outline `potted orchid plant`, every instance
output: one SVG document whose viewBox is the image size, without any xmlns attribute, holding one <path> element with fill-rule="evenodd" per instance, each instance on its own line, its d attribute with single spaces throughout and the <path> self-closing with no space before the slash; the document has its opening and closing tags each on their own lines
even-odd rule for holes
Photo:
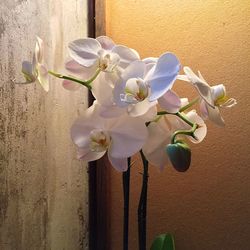
<svg viewBox="0 0 250 250">
<path fill-rule="evenodd" d="M 85 86 L 95 97 L 94 103 L 73 124 L 70 131 L 72 140 L 76 146 L 78 159 L 88 162 L 98 160 L 106 154 L 112 166 L 123 174 L 124 206 L 123 249 L 128 250 L 129 187 L 130 180 L 131 157 L 139 151 L 143 164 L 143 173 L 141 194 L 138 209 L 138 226 L 139 250 L 146 250 L 147 185 L 149 163 L 161 170 L 169 163 L 179 172 L 187 171 L 191 163 L 191 150 L 187 142 L 199 143 L 206 137 L 207 129 L 205 121 L 209 120 L 219 126 L 224 126 L 224 122 L 219 109 L 232 107 L 236 104 L 236 100 L 227 96 L 225 86 L 221 84 L 210 86 L 200 73 L 196 74 L 187 66 L 182 67 L 175 54 L 168 52 L 164 53 L 158 58 L 153 57 L 141 59 L 136 51 L 123 45 L 117 45 L 109 37 L 101 36 L 95 39 L 91 38 L 78 39 L 69 43 L 69 58 L 64 65 L 68 74 L 62 74 L 49 70 L 45 62 L 43 41 L 38 37 L 36 44 L 32 62 L 24 61 L 22 65 L 22 71 L 27 83 L 39 82 L 45 91 L 49 91 L 49 75 L 62 79 L 62 84 L 65 89 L 74 91 Z M 184 81 L 197 91 L 197 98 L 190 101 L 186 98 L 181 98 L 171 89 L 177 80 Z M 156 237 L 151 247 L 152 250 L 175 249 L 173 236 L 169 234 L 164 234 Z M 198 105 L 199 113 L 194 109 L 194 105 Z"/>
</svg>

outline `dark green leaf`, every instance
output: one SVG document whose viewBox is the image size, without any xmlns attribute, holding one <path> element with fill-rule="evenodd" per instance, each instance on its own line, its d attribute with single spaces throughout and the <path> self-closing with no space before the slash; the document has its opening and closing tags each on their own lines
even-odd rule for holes
<svg viewBox="0 0 250 250">
<path fill-rule="evenodd" d="M 157 236 L 153 242 L 152 246 L 151 246 L 150 250 L 175 250 L 174 238 L 173 237 L 171 234 L 162 234 L 158 236 Z"/>
</svg>

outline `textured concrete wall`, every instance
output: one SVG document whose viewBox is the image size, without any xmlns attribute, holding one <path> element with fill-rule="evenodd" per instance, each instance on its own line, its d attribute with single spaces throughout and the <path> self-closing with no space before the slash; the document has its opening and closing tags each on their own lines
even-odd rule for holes
<svg viewBox="0 0 250 250">
<path fill-rule="evenodd" d="M 107 5 L 107 32 L 117 43 L 124 43 L 136 49 L 144 56 L 157 56 L 166 51 L 172 51 L 176 53 L 183 65 L 188 65 L 195 70 L 200 70 L 208 81 L 212 83 L 225 83 L 229 94 L 235 97 L 238 101 L 238 105 L 230 110 L 224 110 L 223 115 L 226 122 L 226 129 L 219 128 L 208 122 L 208 134 L 204 142 L 199 145 L 192 145 L 193 156 L 191 169 L 185 174 L 177 173 L 171 166 L 167 167 L 163 173 L 159 173 L 156 168 L 150 167 L 148 215 L 148 242 L 151 242 L 155 235 L 164 232 L 172 232 L 176 238 L 176 249 L 181 250 L 241 250 L 250 249 L 250 173 L 249 169 L 250 161 L 249 139 L 250 135 L 250 80 L 249 76 L 250 54 L 250 0 L 163 0 L 159 1 L 131 0 L 126 1 L 120 0 L 108 0 Z M 111 180 L 112 190 L 111 197 L 112 219 L 111 224 L 112 238 L 112 249 L 117 249 L 121 246 L 122 212 L 121 175 L 113 171 Z M 137 237 L 136 212 L 141 181 L 140 166 L 133 168 L 132 173 L 131 232 L 130 230 L 131 249 L 137 249 L 134 247 Z M 183 96 L 194 94 L 189 85 L 177 83 L 176 88 L 179 94 Z"/>
<path fill-rule="evenodd" d="M 67 250 L 88 249 L 87 212 L 87 199 L 88 195 L 86 167 L 76 160 L 75 151 L 69 135 L 69 129 L 73 121 L 87 106 L 87 97 L 85 89 L 74 94 L 63 89 L 59 80 L 50 79 L 50 93 L 45 93 L 37 83 L 23 86 L 13 83 L 12 78 L 17 82 L 22 82 L 21 63 L 23 59 L 30 59 L 34 47 L 36 34 L 44 39 L 46 47 L 46 59 L 50 68 L 59 71 L 63 68 L 63 62 L 67 42 L 76 38 L 86 36 L 87 22 L 87 5 L 86 0 L 5 0 L 0 2 L 0 250 L 38 250 L 42 249 L 61 250 Z"/>
</svg>

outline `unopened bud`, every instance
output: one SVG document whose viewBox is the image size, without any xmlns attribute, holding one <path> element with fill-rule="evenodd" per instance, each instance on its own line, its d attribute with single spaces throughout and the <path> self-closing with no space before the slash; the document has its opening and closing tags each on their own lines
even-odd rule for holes
<svg viewBox="0 0 250 250">
<path fill-rule="evenodd" d="M 190 165 L 191 161 L 191 151 L 189 147 L 185 142 L 181 141 L 176 141 L 176 143 L 172 144 L 168 144 L 166 148 L 167 153 L 172 164 L 175 169 L 180 172 L 184 172 L 187 171 Z"/>
</svg>

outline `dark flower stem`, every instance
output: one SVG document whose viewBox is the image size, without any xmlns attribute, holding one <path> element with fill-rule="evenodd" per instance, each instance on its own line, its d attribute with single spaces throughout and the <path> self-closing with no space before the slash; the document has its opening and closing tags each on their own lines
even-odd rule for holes
<svg viewBox="0 0 250 250">
<path fill-rule="evenodd" d="M 148 162 L 143 153 L 142 150 L 140 152 L 143 165 L 143 179 L 141 192 L 140 199 L 138 207 L 138 224 L 139 244 L 139 250 L 146 250 L 146 229 L 147 209 L 147 203 L 148 175 Z"/>
<path fill-rule="evenodd" d="M 127 171 L 123 172 L 123 186 L 124 204 L 124 211 L 123 232 L 123 250 L 128 250 L 129 226 L 129 203 L 130 185 L 130 174 L 131 158 L 128 158 L 128 167 Z"/>
</svg>

